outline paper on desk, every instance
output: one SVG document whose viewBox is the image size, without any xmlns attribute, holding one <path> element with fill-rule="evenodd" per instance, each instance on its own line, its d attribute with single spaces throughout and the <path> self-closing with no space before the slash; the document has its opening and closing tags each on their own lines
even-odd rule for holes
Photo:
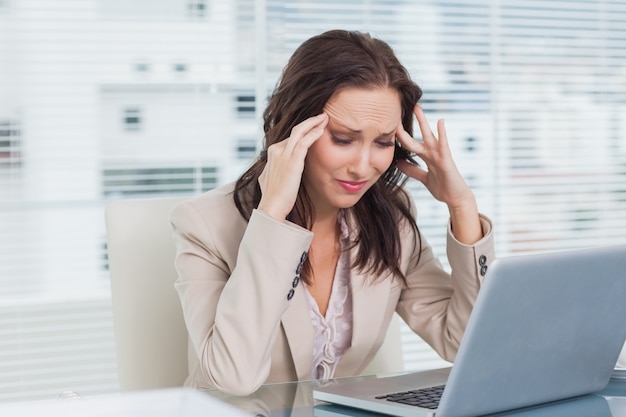
<svg viewBox="0 0 626 417">
<path fill-rule="evenodd" d="M 26 403 L 0 405 L 0 415 L 16 417 L 115 417 L 137 417 L 141 416 L 162 417 L 248 417 L 252 415 L 243 412 L 230 405 L 208 395 L 192 389 L 184 388 L 173 388 L 171 389 L 146 391 L 108 395 L 62 401 Z"/>
<path fill-rule="evenodd" d="M 626 416 L 626 397 L 615 397 L 607 396 L 605 398 L 608 402 L 612 417 L 622 417 Z"/>
<path fill-rule="evenodd" d="M 623 347 L 621 352 L 618 358 L 616 365 L 616 369 L 626 369 L 626 343 Z"/>
</svg>

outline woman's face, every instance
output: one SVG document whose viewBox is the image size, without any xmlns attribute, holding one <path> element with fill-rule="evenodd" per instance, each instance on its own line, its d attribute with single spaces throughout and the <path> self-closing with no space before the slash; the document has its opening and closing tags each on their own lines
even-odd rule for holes
<svg viewBox="0 0 626 417">
<path fill-rule="evenodd" d="M 317 214 L 330 213 L 339 209 L 354 206 L 365 193 L 389 167 L 393 159 L 396 130 L 401 121 L 401 110 L 400 97 L 397 91 L 389 88 L 364 89 L 356 88 L 345 88 L 334 94 L 327 102 L 324 111 L 330 117 L 324 133 L 310 148 L 306 158 L 303 176 L 303 181 L 315 207 Z"/>
</svg>

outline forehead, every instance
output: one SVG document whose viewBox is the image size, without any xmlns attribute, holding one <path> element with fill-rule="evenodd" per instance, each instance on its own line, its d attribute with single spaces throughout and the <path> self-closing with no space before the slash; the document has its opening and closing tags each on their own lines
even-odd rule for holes
<svg viewBox="0 0 626 417">
<path fill-rule="evenodd" d="M 399 93 L 391 88 L 382 87 L 369 89 L 359 88 L 348 88 L 340 90 L 331 97 L 326 104 L 324 111 L 330 116 L 331 122 L 337 122 L 355 131 L 374 127 L 378 130 L 387 132 L 393 131 L 400 121 L 402 112 Z"/>
</svg>

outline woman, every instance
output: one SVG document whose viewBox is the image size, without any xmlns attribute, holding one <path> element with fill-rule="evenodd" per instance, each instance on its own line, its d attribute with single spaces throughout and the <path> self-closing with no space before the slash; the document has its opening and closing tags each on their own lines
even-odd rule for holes
<svg viewBox="0 0 626 417">
<path fill-rule="evenodd" d="M 290 59 L 264 113 L 265 142 L 261 155 L 236 183 L 224 186 L 180 204 L 171 216 L 177 247 L 176 265 L 179 276 L 176 284 L 190 337 L 188 386 L 217 388 L 230 394 L 245 395 L 270 382 L 357 375 L 367 366 L 382 343 L 394 310 L 445 359 L 453 361 L 483 276 L 494 255 L 490 220 L 478 214 L 476 200 L 455 166 L 448 147 L 443 121 L 438 121 L 436 137 L 417 103 L 422 94 L 387 44 L 366 34 L 335 30 L 305 40 Z M 407 176 L 421 181 L 435 198 L 448 205 L 450 215 L 447 249 L 452 275 L 445 272 L 416 227 L 413 201 L 402 186 Z M 423 142 L 412 139 L 413 116 L 418 120 Z M 423 171 L 410 157 L 417 154 L 429 168 Z"/>
</svg>

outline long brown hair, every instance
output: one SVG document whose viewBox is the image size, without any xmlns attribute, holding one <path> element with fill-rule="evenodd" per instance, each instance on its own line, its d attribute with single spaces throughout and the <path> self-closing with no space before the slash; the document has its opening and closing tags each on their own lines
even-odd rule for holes
<svg viewBox="0 0 626 417">
<path fill-rule="evenodd" d="M 258 180 L 267 162 L 267 152 L 268 147 L 289 137 L 292 128 L 306 119 L 321 113 L 330 97 L 342 88 L 352 87 L 369 89 L 376 88 L 391 88 L 397 90 L 401 99 L 403 128 L 411 135 L 413 131 L 413 108 L 423 94 L 420 87 L 412 81 L 408 72 L 401 64 L 388 44 L 365 33 L 339 30 L 332 30 L 310 38 L 300 45 L 289 60 L 264 112 L 264 143 L 260 156 L 246 172 L 235 182 L 234 201 L 243 218 L 249 220 L 252 210 L 258 206 L 261 198 L 261 191 Z M 397 160 L 414 161 L 406 150 L 396 143 L 393 160 L 389 168 L 352 208 L 347 209 L 358 228 L 356 239 L 350 244 L 358 247 L 356 259 L 352 259 L 352 266 L 378 277 L 384 276 L 387 271 L 404 280 L 404 276 L 399 267 L 400 251 L 400 235 L 398 226 L 403 218 L 414 228 L 416 242 L 420 244 L 419 232 L 409 206 L 409 196 L 402 187 L 408 178 L 397 168 Z M 295 205 L 288 217 L 290 221 L 311 230 L 314 217 L 314 209 L 305 188 L 301 182 Z M 300 277 L 310 284 L 311 267 L 307 260 Z"/>
</svg>

